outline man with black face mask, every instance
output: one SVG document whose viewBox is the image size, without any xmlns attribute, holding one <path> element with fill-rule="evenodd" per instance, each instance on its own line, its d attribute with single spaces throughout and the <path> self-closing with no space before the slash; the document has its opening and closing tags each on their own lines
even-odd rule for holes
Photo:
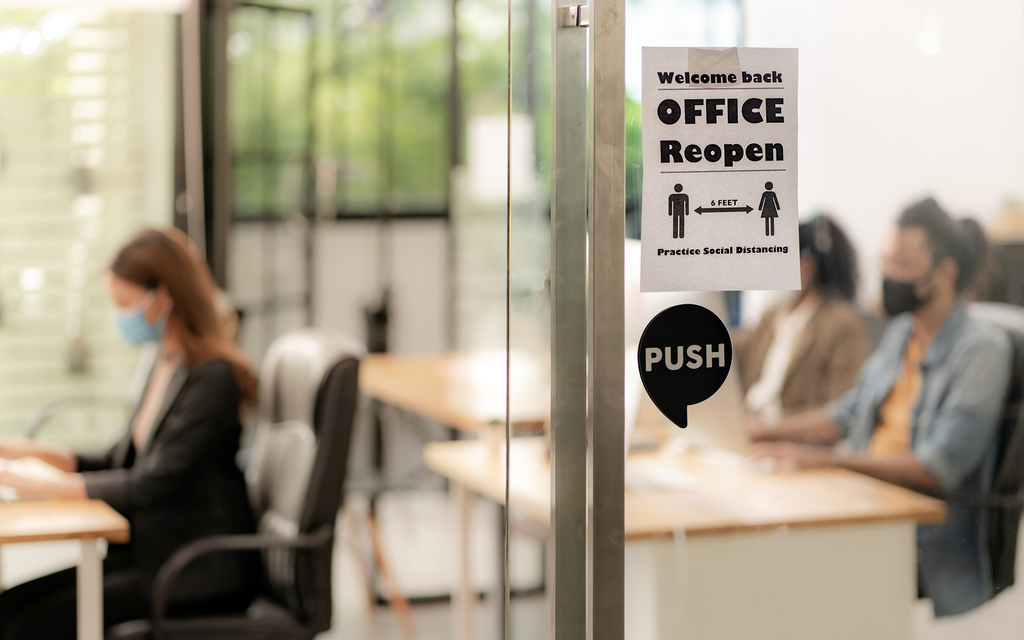
<svg viewBox="0 0 1024 640">
<path fill-rule="evenodd" d="M 1009 383 L 1012 345 L 1004 331 L 969 318 L 961 294 L 972 281 L 984 253 L 931 198 L 905 209 L 888 239 L 883 256 L 883 298 L 885 309 L 893 317 L 879 346 L 862 368 L 855 388 L 822 410 L 791 416 L 773 427 L 754 423 L 750 437 L 760 442 L 755 455 L 778 459 L 799 467 L 843 467 L 928 494 L 983 493 L 990 488 L 996 451 L 995 432 Z M 984 508 L 951 504 L 944 524 L 918 527 L 920 593 L 932 599 L 937 616 L 955 615 L 977 607 L 993 595 L 985 535 L 987 520 Z M 832 447 L 843 439 L 846 447 Z"/>
</svg>

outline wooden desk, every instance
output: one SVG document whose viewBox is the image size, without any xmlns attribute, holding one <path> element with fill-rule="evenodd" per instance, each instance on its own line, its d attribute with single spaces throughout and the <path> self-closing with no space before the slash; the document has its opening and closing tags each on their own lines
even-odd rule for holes
<svg viewBox="0 0 1024 640">
<path fill-rule="evenodd" d="M 489 427 L 505 423 L 504 352 L 446 354 L 421 356 L 397 356 L 386 354 L 370 354 L 360 364 L 360 390 L 368 396 L 468 433 L 480 433 Z M 523 425 L 540 424 L 547 418 L 548 397 L 546 372 L 539 372 L 538 364 L 523 356 L 513 355 L 513 383 L 524 380 L 513 395 L 512 422 Z"/>
<path fill-rule="evenodd" d="M 916 595 L 916 523 L 940 522 L 946 513 L 943 502 L 852 472 L 837 470 L 765 473 L 728 459 L 689 453 L 670 456 L 633 455 L 626 467 L 667 465 L 693 481 L 689 488 L 664 491 L 627 489 L 625 502 L 627 635 L 631 640 L 679 637 L 691 639 L 714 638 L 910 638 L 912 605 Z M 428 444 L 423 456 L 428 467 L 451 480 L 455 505 L 468 509 L 467 490 L 499 502 L 504 502 L 504 458 L 501 447 L 480 440 Z M 550 514 L 550 472 L 542 438 L 517 438 L 511 451 L 511 507 L 545 524 Z M 470 559 L 458 548 L 460 568 L 466 567 Z M 467 514 L 455 515 L 463 527 L 469 526 Z M 468 604 L 468 585 L 465 592 L 454 601 Z M 457 531 L 455 539 L 465 541 L 467 531 Z M 686 581 L 677 585 L 677 576 L 685 572 Z"/>
<path fill-rule="evenodd" d="M 78 640 L 103 640 L 103 581 L 102 564 L 97 547 L 99 537 L 115 543 L 126 543 L 129 539 L 129 525 L 126 519 L 102 501 L 89 500 L 85 501 L 41 500 L 0 504 L 0 544 L 76 539 L 81 542 L 81 558 L 77 574 Z"/>
<path fill-rule="evenodd" d="M 744 466 L 692 455 L 673 460 L 677 468 L 694 479 L 692 488 L 670 491 L 627 491 L 625 499 L 627 636 L 631 640 L 723 638 L 848 639 L 874 638 L 908 640 L 911 634 L 911 612 L 916 593 L 916 524 L 942 520 L 944 503 L 852 472 L 826 470 L 773 474 L 756 472 Z M 367 395 L 469 432 L 480 433 L 503 416 L 504 388 L 465 355 L 411 357 L 378 355 L 366 357 L 361 367 L 361 388 Z M 472 597 L 469 588 L 468 526 L 471 491 L 500 503 L 504 501 L 504 459 L 494 439 L 429 444 L 424 453 L 427 466 L 450 479 L 455 521 L 456 578 L 459 586 L 453 596 L 453 632 L 457 639 L 473 638 Z M 549 520 L 550 472 L 540 439 L 516 439 L 512 451 L 511 507 L 544 524 Z M 514 417 L 544 416 L 544 406 L 516 406 Z M 519 403 L 528 395 L 517 387 L 512 399 Z M 631 465 L 644 458 L 631 456 Z"/>
</svg>

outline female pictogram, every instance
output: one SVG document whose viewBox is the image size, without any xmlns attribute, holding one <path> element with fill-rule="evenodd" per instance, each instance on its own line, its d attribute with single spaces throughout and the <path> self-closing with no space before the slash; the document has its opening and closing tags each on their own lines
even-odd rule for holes
<svg viewBox="0 0 1024 640">
<path fill-rule="evenodd" d="M 772 190 L 774 185 L 770 182 L 765 182 L 765 191 L 762 195 L 758 209 L 762 212 L 761 216 L 765 221 L 765 232 L 766 236 L 774 236 L 775 232 L 774 220 L 778 215 L 778 211 L 781 207 L 776 194 Z"/>
</svg>

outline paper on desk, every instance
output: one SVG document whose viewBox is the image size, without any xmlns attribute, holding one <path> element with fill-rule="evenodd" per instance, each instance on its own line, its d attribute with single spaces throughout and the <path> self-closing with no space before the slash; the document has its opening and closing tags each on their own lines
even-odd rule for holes
<svg viewBox="0 0 1024 640">
<path fill-rule="evenodd" d="M 502 350 L 483 350 L 458 356 L 449 363 L 445 373 L 449 381 L 449 402 L 460 407 L 477 421 L 483 424 L 504 424 L 508 404 L 508 415 L 512 422 L 541 422 L 549 413 L 550 398 L 547 363 L 525 352 L 514 350 L 509 354 Z M 508 389 L 506 385 L 506 373 L 510 373 Z"/>
<path fill-rule="evenodd" d="M 12 460 L 0 458 L 0 471 L 8 471 L 26 478 L 41 480 L 50 480 L 62 478 L 65 472 L 37 458 L 29 457 Z M 0 484 L 0 502 L 10 502 L 18 500 L 22 497 L 15 488 Z"/>
<path fill-rule="evenodd" d="M 627 460 L 625 470 L 625 489 L 665 490 L 682 490 L 694 488 L 700 484 L 697 477 L 679 470 L 661 459 L 649 456 L 644 456 L 639 459 Z"/>
<path fill-rule="evenodd" d="M 27 478 L 41 480 L 50 480 L 63 478 L 65 472 L 35 457 L 26 457 L 12 460 L 0 458 L 0 471 L 7 471 Z"/>
</svg>

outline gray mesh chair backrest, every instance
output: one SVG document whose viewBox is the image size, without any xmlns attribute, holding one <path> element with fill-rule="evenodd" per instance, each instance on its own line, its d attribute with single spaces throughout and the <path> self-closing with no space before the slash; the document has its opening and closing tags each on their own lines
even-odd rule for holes
<svg viewBox="0 0 1024 640">
<path fill-rule="evenodd" d="M 259 516 L 258 531 L 261 535 L 280 537 L 294 537 L 299 534 L 299 524 L 305 503 L 317 449 L 316 437 L 308 425 L 297 420 L 272 425 L 258 433 L 251 477 L 249 484 L 250 492 L 257 495 L 262 511 Z M 262 555 L 266 583 L 272 594 L 295 610 L 301 609 L 295 582 L 294 552 L 289 549 L 277 548 L 264 551 Z"/>
<path fill-rule="evenodd" d="M 357 394 L 358 363 L 365 352 L 361 344 L 337 334 L 309 329 L 286 334 L 272 343 L 260 371 L 260 413 L 246 476 L 249 494 L 261 534 L 288 537 L 333 525 L 340 503 Z M 298 616 L 317 627 L 328 628 L 330 619 L 330 550 L 300 551 L 273 549 L 263 554 L 266 586 L 272 594 Z"/>
</svg>

